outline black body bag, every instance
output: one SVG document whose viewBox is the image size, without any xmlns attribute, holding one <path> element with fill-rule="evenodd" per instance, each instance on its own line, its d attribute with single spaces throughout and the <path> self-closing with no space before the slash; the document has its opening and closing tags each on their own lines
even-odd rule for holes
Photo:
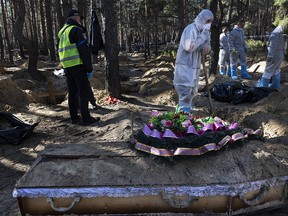
<svg viewBox="0 0 288 216">
<path fill-rule="evenodd" d="M 270 94 L 270 93 L 278 91 L 276 90 L 271 88 L 265 87 L 250 87 L 242 83 L 235 81 L 227 81 L 229 82 L 220 83 L 215 85 L 210 89 L 211 95 L 211 97 L 215 100 L 223 102 L 228 102 L 234 104 L 244 103 L 246 102 L 253 103 L 258 101 L 266 97 Z"/>
<path fill-rule="evenodd" d="M 31 125 L 25 123 L 10 113 L 6 112 L 0 112 L 0 144 L 11 144 L 16 145 L 20 143 L 24 138 L 28 137 L 32 133 L 34 129 L 39 123 L 40 122 L 35 123 Z"/>
</svg>

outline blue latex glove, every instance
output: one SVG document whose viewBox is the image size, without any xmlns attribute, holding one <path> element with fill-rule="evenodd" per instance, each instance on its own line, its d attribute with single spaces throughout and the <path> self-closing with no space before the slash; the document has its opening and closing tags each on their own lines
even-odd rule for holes
<svg viewBox="0 0 288 216">
<path fill-rule="evenodd" d="M 92 78 L 93 76 L 93 71 L 89 72 L 87 72 L 87 78 Z"/>
</svg>

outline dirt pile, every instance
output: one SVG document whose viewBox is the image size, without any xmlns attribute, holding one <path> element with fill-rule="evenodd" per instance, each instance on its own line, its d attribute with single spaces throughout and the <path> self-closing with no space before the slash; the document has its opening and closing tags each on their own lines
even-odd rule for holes
<svg viewBox="0 0 288 216">
<path fill-rule="evenodd" d="M 33 102 L 33 97 L 27 92 L 17 86 L 17 83 L 13 82 L 9 77 L 1 77 L 0 80 L 0 103 L 4 106 L 9 105 L 7 106 L 19 107 L 24 106 L 32 102 Z"/>
</svg>

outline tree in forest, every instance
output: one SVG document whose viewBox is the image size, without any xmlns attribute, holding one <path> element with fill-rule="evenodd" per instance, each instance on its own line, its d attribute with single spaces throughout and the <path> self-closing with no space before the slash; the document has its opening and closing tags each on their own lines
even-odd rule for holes
<svg viewBox="0 0 288 216">
<path fill-rule="evenodd" d="M 178 41 L 180 41 L 180 38 L 185 27 L 185 19 L 184 21 L 185 15 L 184 4 L 184 0 L 177 0 L 178 4 L 178 13 L 179 27 L 179 31 L 178 36 L 179 34 Z"/>
<path fill-rule="evenodd" d="M 1 59 L 0 63 L 5 61 L 4 49 L 4 45 L 3 41 L 2 32 L 1 33 L 2 29 L 0 27 L 0 55 L 1 55 L 0 59 Z"/>
<path fill-rule="evenodd" d="M 48 53 L 48 48 L 47 31 L 46 24 L 45 19 L 42 18 L 41 21 L 41 29 L 43 37 L 39 39 L 43 39 L 42 40 L 40 43 L 42 44 L 42 46 L 40 45 L 42 50 L 42 54 L 43 52 L 46 56 Z M 40 14 L 44 15 L 45 13 L 46 15 L 45 10 L 45 6 L 46 8 L 45 1 L 41 1 L 39 2 Z"/>
<path fill-rule="evenodd" d="M 5 35 L 5 39 L 7 42 L 7 46 L 9 54 L 9 57 L 10 63 L 14 63 L 12 49 L 11 43 L 8 32 L 8 27 L 9 29 L 7 22 L 6 13 L 4 7 L 5 9 L 4 4 L 4 0 L 1 0 L 1 6 L 2 10 L 3 22 Z M 4 54 L 4 48 L 3 50 L 3 56 Z"/>
<path fill-rule="evenodd" d="M 37 80 L 41 81 L 45 81 L 45 77 L 39 72 L 37 68 L 38 54 L 38 40 L 36 32 L 35 31 L 31 39 L 29 39 L 24 36 L 22 31 L 25 20 L 26 14 L 25 7 L 26 9 L 24 0 L 12 0 L 13 3 L 16 11 L 17 17 L 14 24 L 14 35 L 16 39 L 22 45 L 28 50 L 29 57 L 28 66 L 28 73 L 30 74 L 31 78 Z M 34 0 L 30 0 L 32 4 Z M 32 7 L 34 7 L 33 3 Z"/>
<path fill-rule="evenodd" d="M 45 11 L 46 17 L 46 21 L 47 27 L 46 25 L 48 37 L 48 45 L 49 53 L 51 61 L 55 62 L 56 60 L 56 54 L 54 38 L 53 28 L 52 21 L 51 10 L 47 9 L 49 8 L 50 0 L 45 0 L 44 3 L 46 9 Z"/>
<path fill-rule="evenodd" d="M 101 0 L 101 10 L 103 18 L 104 26 L 105 47 L 106 65 L 106 88 L 110 96 L 117 98 L 122 98 L 121 92 L 121 88 L 119 70 L 119 60 L 118 55 L 119 53 L 117 23 L 116 19 L 115 0 Z"/>
</svg>

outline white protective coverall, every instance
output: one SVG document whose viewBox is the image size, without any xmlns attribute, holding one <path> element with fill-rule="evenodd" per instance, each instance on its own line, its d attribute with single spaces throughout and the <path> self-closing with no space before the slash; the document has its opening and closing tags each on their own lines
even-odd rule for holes
<svg viewBox="0 0 288 216">
<path fill-rule="evenodd" d="M 218 64 L 220 68 L 220 73 L 221 75 L 225 75 L 229 76 L 231 75 L 230 60 L 229 46 L 228 39 L 228 29 L 224 29 L 222 33 L 220 34 L 219 41 L 220 45 L 219 58 Z"/>
<path fill-rule="evenodd" d="M 174 72 L 174 78 L 173 83 L 178 96 L 178 103 L 181 110 L 190 113 L 192 105 L 192 100 L 198 92 L 198 84 L 200 72 L 201 60 L 201 53 L 205 54 L 209 53 L 211 49 L 210 42 L 210 34 L 209 30 L 203 29 L 207 21 L 212 22 L 214 17 L 210 10 L 204 9 L 198 15 L 192 24 L 188 25 L 184 30 L 181 36 L 179 47 L 177 53 Z"/>
<path fill-rule="evenodd" d="M 248 49 L 248 47 L 246 43 L 243 29 L 236 25 L 230 33 L 229 36 L 229 43 L 230 55 L 231 75 L 232 79 L 237 79 L 237 66 L 239 61 L 240 61 L 241 71 L 241 77 L 244 78 L 250 79 L 253 77 L 247 72 L 246 59 L 246 53 Z"/>
<path fill-rule="evenodd" d="M 272 88 L 279 89 L 280 87 L 280 69 L 281 63 L 284 59 L 285 45 L 283 34 L 283 26 L 281 25 L 279 26 L 273 30 L 269 37 L 268 52 L 267 57 L 266 66 L 259 85 L 257 86 L 264 87 L 268 87 L 268 86 Z M 269 82 L 272 77 L 272 82 L 269 86 Z"/>
</svg>

